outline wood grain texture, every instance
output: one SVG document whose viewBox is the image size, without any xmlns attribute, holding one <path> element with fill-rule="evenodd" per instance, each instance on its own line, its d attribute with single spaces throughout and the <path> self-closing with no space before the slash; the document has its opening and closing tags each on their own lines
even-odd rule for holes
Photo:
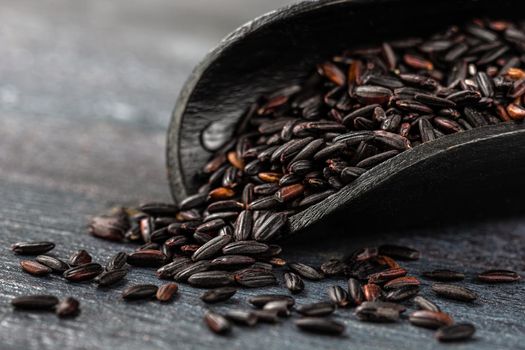
<svg viewBox="0 0 525 350">
<path fill-rule="evenodd" d="M 174 97 L 191 68 L 219 37 L 237 25 L 240 18 L 247 19 L 265 9 L 254 1 L 253 14 L 242 1 L 207 2 L 165 1 L 92 1 L 88 2 L 52 1 L 2 1 L 0 16 L 0 58 L 0 199 L 0 349 L 194 349 L 217 348 L 240 349 L 446 349 L 431 338 L 432 332 L 402 323 L 394 325 L 374 325 L 358 322 L 349 310 L 338 311 L 336 317 L 347 325 L 347 331 L 342 339 L 301 334 L 288 320 L 279 326 L 265 325 L 252 329 L 235 328 L 231 336 L 223 338 L 210 334 L 201 320 L 206 307 L 198 297 L 202 291 L 182 285 L 178 299 L 166 305 L 153 302 L 125 303 L 119 296 L 124 287 L 133 283 L 161 283 L 154 277 L 152 269 L 134 269 L 124 283 L 105 292 L 91 283 L 73 284 L 53 275 L 39 279 L 22 272 L 19 266 L 20 257 L 10 252 L 9 247 L 15 241 L 49 239 L 57 243 L 54 253 L 65 258 L 76 249 L 87 249 L 97 261 L 104 262 L 117 250 L 132 250 L 135 246 L 104 242 L 87 235 L 85 227 L 90 217 L 116 204 L 131 204 L 152 199 L 170 200 L 164 165 L 165 133 Z M 423 259 L 405 264 L 416 274 L 426 269 L 442 267 L 457 268 L 468 273 L 466 284 L 481 295 L 481 299 L 472 305 L 436 299 L 439 305 L 460 320 L 474 322 L 478 328 L 475 340 L 455 347 L 461 349 L 523 349 L 525 283 L 496 286 L 482 285 L 473 280 L 473 275 L 487 267 L 516 269 L 523 275 L 525 271 L 525 217 L 518 216 L 482 222 L 448 225 L 390 232 L 385 230 L 371 233 L 345 225 L 338 228 L 321 227 L 305 236 L 299 236 L 285 242 L 286 258 L 316 264 L 329 257 L 342 255 L 357 247 L 387 242 L 411 245 L 423 251 Z M 80 300 L 82 312 L 76 319 L 62 320 L 48 313 L 14 312 L 9 303 L 14 296 L 31 293 L 50 293 L 59 296 L 74 296 Z M 306 292 L 298 297 L 298 303 L 325 299 L 327 286 L 342 280 L 328 280 L 321 283 L 306 283 Z M 255 291 L 241 290 L 230 302 L 213 307 L 219 310 L 236 305 L 247 307 L 245 298 Z M 422 295 L 433 296 L 425 279 Z M 267 9 L 279 5 L 280 1 L 264 1 Z M 266 291 L 284 292 L 281 279 L 280 286 Z M 158 21 L 151 20 L 157 12 L 163 14 Z M 172 15 L 181 20 L 174 24 Z"/>
</svg>

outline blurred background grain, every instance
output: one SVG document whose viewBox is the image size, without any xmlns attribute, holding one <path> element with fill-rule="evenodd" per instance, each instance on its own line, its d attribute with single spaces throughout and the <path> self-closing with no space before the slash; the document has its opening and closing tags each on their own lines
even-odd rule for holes
<svg viewBox="0 0 525 350">
<path fill-rule="evenodd" d="M 164 170 L 164 156 L 165 134 L 175 99 L 184 81 L 195 65 L 223 37 L 240 25 L 256 16 L 291 2 L 286 0 L 175 0 L 99 0 L 81 1 L 59 0 L 32 1 L 26 0 L 1 0 L 0 9 L 0 177 L 15 181 L 34 182 L 81 191 L 120 193 L 133 197 L 155 197 L 167 193 Z M 128 182 L 117 174 L 128 176 L 132 168 L 134 181 Z M 138 157 L 133 160 L 133 153 L 124 155 L 121 150 L 132 148 Z"/>
</svg>

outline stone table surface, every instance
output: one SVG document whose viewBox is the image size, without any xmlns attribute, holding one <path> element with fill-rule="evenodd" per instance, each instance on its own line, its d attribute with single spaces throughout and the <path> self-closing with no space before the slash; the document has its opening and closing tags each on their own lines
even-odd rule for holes
<svg viewBox="0 0 525 350">
<path fill-rule="evenodd" d="M 164 166 L 165 136 L 173 103 L 184 80 L 198 60 L 224 35 L 252 17 L 282 5 L 288 1 L 199 0 L 185 1 L 154 0 L 78 1 L 56 0 L 1 0 L 0 23 L 0 228 L 0 349 L 198 349 L 209 348 L 248 349 L 434 349 L 451 347 L 462 349 L 525 349 L 525 284 L 483 285 L 474 279 L 475 274 L 487 268 L 510 268 L 525 274 L 525 216 L 398 231 L 369 233 L 348 229 L 345 235 L 332 235 L 329 229 L 306 238 L 299 236 L 285 242 L 285 258 L 317 264 L 329 257 L 340 256 L 358 247 L 384 243 L 407 244 L 423 251 L 420 261 L 402 263 L 416 274 L 434 268 L 455 268 L 467 273 L 465 284 L 480 294 L 479 301 L 469 304 L 437 299 L 429 289 L 430 281 L 423 279 L 422 294 L 432 298 L 459 321 L 473 322 L 479 328 L 473 341 L 454 345 L 442 345 L 433 340 L 431 331 L 410 326 L 406 321 L 391 326 L 357 322 L 351 310 L 338 310 L 335 317 L 347 325 L 345 336 L 340 338 L 307 335 L 298 331 L 290 320 L 278 325 L 262 325 L 253 329 L 235 328 L 230 337 L 219 337 L 209 333 L 201 319 L 206 307 L 199 299 L 201 291 L 181 284 L 178 299 L 167 305 L 151 302 L 125 303 L 119 297 L 125 283 L 110 290 L 99 290 L 92 283 L 72 284 L 55 275 L 39 279 L 22 272 L 18 264 L 21 259 L 9 250 L 10 244 L 23 240 L 51 240 L 57 243 L 54 253 L 64 257 L 81 248 L 89 251 L 96 261 L 105 262 L 115 251 L 135 249 L 130 245 L 110 243 L 86 235 L 86 224 L 91 216 L 119 204 L 130 205 L 149 200 L 170 200 Z M 81 302 L 82 312 L 76 319 L 62 320 L 51 314 L 13 311 L 9 303 L 14 296 L 38 293 L 77 297 Z M 333 284 L 345 285 L 342 279 L 329 279 L 320 283 L 306 282 L 306 291 L 297 298 L 298 303 L 326 299 L 326 288 Z M 159 283 L 151 269 L 133 269 L 126 283 Z M 260 291 L 242 290 L 231 301 L 213 308 L 219 310 L 236 305 L 247 307 L 246 296 Z M 269 292 L 285 292 L 281 282 L 279 287 L 265 288 Z"/>
</svg>

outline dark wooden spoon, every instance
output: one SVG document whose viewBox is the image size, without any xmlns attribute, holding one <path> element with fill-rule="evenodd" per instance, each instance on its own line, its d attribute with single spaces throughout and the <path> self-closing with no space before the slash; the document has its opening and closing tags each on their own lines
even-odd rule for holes
<svg viewBox="0 0 525 350">
<path fill-rule="evenodd" d="M 334 0 L 330 1 L 305 1 L 264 15 L 241 27 L 227 37 L 197 66 L 185 85 L 176 103 L 168 135 L 167 158 L 168 174 L 173 198 L 179 201 L 196 190 L 195 176 L 212 154 L 202 145 L 202 137 L 220 144 L 229 139 L 236 124 L 250 105 L 261 95 L 303 80 L 318 62 L 348 47 L 410 36 L 421 36 L 453 23 L 459 23 L 473 17 L 511 18 L 520 15 L 520 0 L 444 0 L 431 2 L 416 0 Z M 525 128 L 519 123 L 504 123 L 446 136 L 402 153 L 370 170 L 354 182 L 329 198 L 290 218 L 291 232 L 297 232 L 308 227 L 321 225 L 328 220 L 335 222 L 360 221 L 365 224 L 392 224 L 396 221 L 437 218 L 443 220 L 460 212 L 471 210 L 477 213 L 480 204 L 491 201 L 490 205 L 501 207 L 500 199 L 506 196 L 520 198 L 523 194 L 519 183 L 525 173 Z"/>
</svg>

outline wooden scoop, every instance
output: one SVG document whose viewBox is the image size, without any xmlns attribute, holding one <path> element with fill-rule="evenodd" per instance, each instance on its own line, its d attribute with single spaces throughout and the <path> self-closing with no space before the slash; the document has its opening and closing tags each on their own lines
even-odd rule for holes
<svg viewBox="0 0 525 350">
<path fill-rule="evenodd" d="M 301 81 L 310 73 L 317 63 L 346 48 L 380 42 L 402 37 L 423 36 L 453 23 L 458 23 L 477 16 L 484 16 L 508 18 L 520 15 L 520 0 L 444 0 L 431 2 L 418 0 L 334 0 L 330 1 L 305 1 L 266 14 L 242 26 L 219 43 L 194 70 L 182 90 L 176 104 L 168 134 L 167 157 L 168 174 L 173 198 L 178 202 L 196 190 L 195 176 L 212 154 L 202 144 L 203 137 L 218 145 L 230 139 L 234 127 L 250 105 L 260 96 Z M 387 225 L 415 223 L 432 219 L 449 220 L 456 215 L 463 217 L 469 213 L 508 211 L 516 207 L 515 202 L 523 198 L 522 181 L 525 170 L 525 129 L 521 123 L 504 123 L 445 136 L 405 152 L 375 167 L 331 197 L 291 217 L 290 228 L 293 233 L 313 227 L 338 228 L 349 224 Z"/>
</svg>

